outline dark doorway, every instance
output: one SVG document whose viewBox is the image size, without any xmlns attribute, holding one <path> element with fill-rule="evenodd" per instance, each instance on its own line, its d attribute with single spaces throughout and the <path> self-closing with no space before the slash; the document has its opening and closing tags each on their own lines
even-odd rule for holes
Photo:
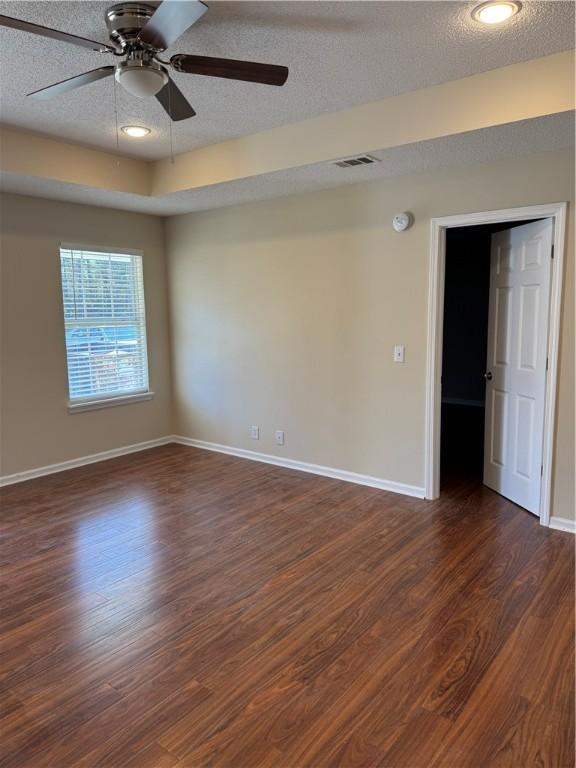
<svg viewBox="0 0 576 768">
<path fill-rule="evenodd" d="M 530 223 L 524 221 L 448 229 L 446 235 L 446 254 L 442 370 L 441 445 L 441 486 L 457 478 L 483 481 L 485 386 L 490 276 L 491 238 L 493 233 Z"/>
</svg>

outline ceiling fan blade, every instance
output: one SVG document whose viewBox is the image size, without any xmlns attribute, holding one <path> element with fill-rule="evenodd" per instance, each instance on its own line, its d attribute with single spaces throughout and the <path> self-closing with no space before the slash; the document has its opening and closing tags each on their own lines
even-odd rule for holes
<svg viewBox="0 0 576 768">
<path fill-rule="evenodd" d="M 167 84 L 156 94 L 156 98 L 174 122 L 179 121 L 195 116 L 196 112 L 189 103 L 184 95 L 172 80 L 169 80 Z"/>
<path fill-rule="evenodd" d="M 164 50 L 174 43 L 186 30 L 202 17 L 209 8 L 200 0 L 163 0 L 152 16 L 140 31 L 137 39 L 157 49 Z"/>
<path fill-rule="evenodd" d="M 289 72 L 288 68 L 284 66 L 272 65 L 250 62 L 193 55 L 177 54 L 171 58 L 170 62 L 176 71 L 186 73 L 238 80 L 278 86 L 282 86 L 286 82 Z"/>
<path fill-rule="evenodd" d="M 109 52 L 113 53 L 117 50 L 108 44 L 102 43 L 54 29 L 7 16 L 0 15 L 0 26 L 11 28 L 58 40 L 95 51 L 100 52 Z"/>
<path fill-rule="evenodd" d="M 114 74 L 115 70 L 113 65 L 98 68 L 62 81 L 28 94 L 27 95 L 40 100 L 49 99 L 88 84 L 109 76 Z"/>
</svg>

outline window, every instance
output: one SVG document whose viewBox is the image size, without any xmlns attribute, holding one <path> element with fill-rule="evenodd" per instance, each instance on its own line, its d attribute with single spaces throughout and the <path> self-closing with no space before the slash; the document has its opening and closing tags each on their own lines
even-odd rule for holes
<svg viewBox="0 0 576 768">
<path fill-rule="evenodd" d="M 62 246 L 60 250 L 70 406 L 80 409 L 82 405 L 109 400 L 148 393 L 148 380 L 145 315 L 141 254 L 67 247 Z"/>
</svg>

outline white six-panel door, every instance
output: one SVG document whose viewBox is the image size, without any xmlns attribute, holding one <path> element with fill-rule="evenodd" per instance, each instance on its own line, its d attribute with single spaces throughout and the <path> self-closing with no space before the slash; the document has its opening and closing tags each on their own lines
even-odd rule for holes
<svg viewBox="0 0 576 768">
<path fill-rule="evenodd" d="M 539 514 L 546 373 L 547 339 L 553 230 L 551 219 L 546 219 L 496 233 L 492 237 L 485 424 L 484 483 L 534 514 Z"/>
</svg>

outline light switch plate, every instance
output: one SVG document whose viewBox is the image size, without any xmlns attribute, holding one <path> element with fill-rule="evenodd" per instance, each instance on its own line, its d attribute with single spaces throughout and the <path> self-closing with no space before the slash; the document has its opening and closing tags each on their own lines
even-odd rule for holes
<svg viewBox="0 0 576 768">
<path fill-rule="evenodd" d="M 394 362 L 401 363 L 405 362 L 405 347 L 402 345 L 396 345 L 394 348 Z"/>
</svg>

